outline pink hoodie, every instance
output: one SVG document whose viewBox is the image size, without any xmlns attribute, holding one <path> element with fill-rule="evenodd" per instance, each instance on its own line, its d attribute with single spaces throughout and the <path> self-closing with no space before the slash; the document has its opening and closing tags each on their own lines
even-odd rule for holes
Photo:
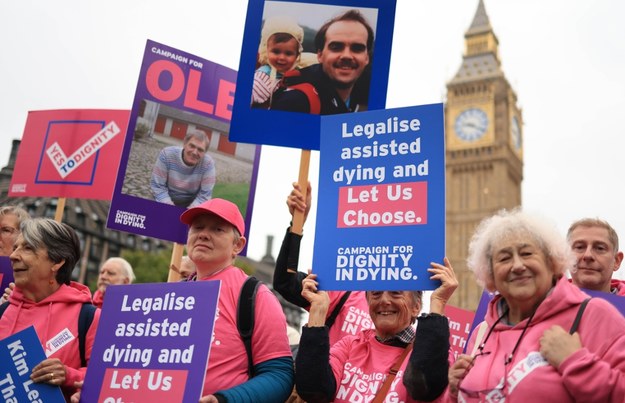
<svg viewBox="0 0 625 403">
<path fill-rule="evenodd" d="M 58 358 L 65 365 L 66 379 L 62 389 L 67 398 L 74 390 L 74 382 L 83 380 L 86 372 L 86 367 L 81 367 L 78 336 L 78 318 L 82 303 L 91 303 L 91 293 L 87 286 L 72 281 L 69 286 L 64 284 L 54 293 L 38 303 L 26 299 L 19 287 L 15 288 L 8 299 L 10 304 L 0 320 L 0 340 L 33 325 L 44 349 L 48 358 Z M 85 358 L 89 361 L 101 310 L 97 309 L 93 321 L 87 333 L 85 344 Z"/>
<path fill-rule="evenodd" d="M 581 302 L 589 297 L 563 277 L 538 308 L 511 362 L 507 367 L 506 402 L 625 402 L 625 319 L 610 303 L 595 297 L 588 303 L 578 328 L 583 347 L 564 360 L 558 368 L 552 367 L 540 353 L 540 338 L 546 330 L 557 324 L 568 331 L 571 327 Z M 482 355 L 476 357 L 474 365 L 460 384 L 459 402 L 494 402 L 498 392 L 480 393 L 478 397 L 471 397 L 461 390 L 482 391 L 495 389 L 504 377 L 504 358 L 511 353 L 527 323 L 527 319 L 513 326 L 499 322 L 487 341 Z M 501 296 L 496 296 L 489 304 L 485 319 L 490 328 L 500 315 Z M 469 342 L 467 351 L 472 351 L 476 335 L 476 331 Z M 457 401 L 447 394 L 446 398 L 451 401 Z"/>
<path fill-rule="evenodd" d="M 611 282 L 611 289 L 616 289 L 616 295 L 623 296 L 625 296 L 625 281 L 621 280 L 612 279 Z"/>
</svg>

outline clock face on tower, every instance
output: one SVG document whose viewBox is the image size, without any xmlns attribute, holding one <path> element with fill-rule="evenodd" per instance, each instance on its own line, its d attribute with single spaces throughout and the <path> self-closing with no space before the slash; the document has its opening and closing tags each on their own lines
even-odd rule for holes
<svg viewBox="0 0 625 403">
<path fill-rule="evenodd" d="M 515 149 L 517 150 L 521 149 L 522 144 L 522 140 L 520 127 L 519 122 L 516 116 L 513 116 L 511 123 L 511 127 L 510 130 L 512 143 Z"/>
<path fill-rule="evenodd" d="M 488 116 L 482 109 L 476 108 L 472 108 L 464 111 L 458 115 L 454 126 L 456 134 L 461 140 L 472 142 L 480 139 L 486 133 L 488 126 Z"/>
</svg>

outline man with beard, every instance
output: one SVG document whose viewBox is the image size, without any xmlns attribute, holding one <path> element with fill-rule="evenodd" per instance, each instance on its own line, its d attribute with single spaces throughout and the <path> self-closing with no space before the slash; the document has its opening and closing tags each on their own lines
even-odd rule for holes
<svg viewBox="0 0 625 403">
<path fill-rule="evenodd" d="M 356 91 L 356 83 L 363 75 L 371 60 L 374 38 L 373 29 L 358 10 L 350 10 L 325 23 L 316 34 L 314 42 L 319 63 L 300 70 L 293 70 L 285 74 L 280 88 L 273 97 L 270 109 L 326 115 L 351 112 L 366 109 L 368 90 Z"/>
</svg>

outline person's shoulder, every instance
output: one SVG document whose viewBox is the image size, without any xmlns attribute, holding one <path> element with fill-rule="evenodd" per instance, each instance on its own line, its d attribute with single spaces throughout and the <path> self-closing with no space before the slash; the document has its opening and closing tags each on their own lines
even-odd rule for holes
<svg viewBox="0 0 625 403">
<path fill-rule="evenodd" d="M 269 76 L 271 72 L 271 68 L 268 64 L 264 64 L 266 65 L 263 65 L 258 68 L 257 67 L 256 73 L 261 73 Z"/>
</svg>

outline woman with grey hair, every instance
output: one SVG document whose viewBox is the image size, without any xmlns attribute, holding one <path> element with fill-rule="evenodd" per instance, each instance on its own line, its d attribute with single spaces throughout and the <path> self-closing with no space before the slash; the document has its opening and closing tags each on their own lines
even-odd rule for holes
<svg viewBox="0 0 625 403">
<path fill-rule="evenodd" d="M 502 211 L 482 221 L 474 233 L 469 246 L 468 266 L 474 273 L 478 282 L 496 295 L 489 304 L 484 322 L 473 333 L 466 348 L 470 355 L 460 355 L 449 371 L 449 385 L 446 397 L 449 401 L 472 402 L 496 401 L 625 402 L 625 318 L 608 302 L 598 298 L 592 299 L 566 280 L 565 271 L 572 267 L 574 261 L 565 238 L 548 219 L 517 210 Z"/>
<path fill-rule="evenodd" d="M 428 270 L 433 280 L 438 280 L 442 284 L 431 294 L 430 313 L 420 316 L 422 301 L 422 291 L 366 291 L 366 298 L 374 329 L 366 329 L 353 336 L 347 335 L 331 346 L 325 321 L 330 302 L 327 292 L 317 290 L 316 274 L 309 274 L 303 281 L 302 296 L 311 303 L 308 323 L 302 330 L 296 362 L 296 386 L 298 394 L 306 401 L 314 402 L 395 401 L 411 402 L 416 401 L 434 401 L 446 390 L 449 355 L 449 323 L 444 314 L 444 307 L 458 285 L 454 271 L 446 257 L 443 265 L 435 263 Z M 412 325 L 418 321 L 416 332 Z"/>
<path fill-rule="evenodd" d="M 84 380 L 86 368 L 81 362 L 78 332 L 78 318 L 83 304 L 91 302 L 91 293 L 85 285 L 71 281 L 71 274 L 80 257 L 80 242 L 74 230 L 68 225 L 44 217 L 24 221 L 10 257 L 15 279 L 15 287 L 9 298 L 9 304 L 0 320 L 0 340 L 33 325 L 41 343 L 47 351 L 47 358 L 33 368 L 30 378 L 35 382 L 43 382 L 61 387 L 67 399 L 75 391 L 74 382 Z M 95 310 L 93 321 L 85 337 L 85 358 L 88 363 L 101 311 Z"/>
</svg>

